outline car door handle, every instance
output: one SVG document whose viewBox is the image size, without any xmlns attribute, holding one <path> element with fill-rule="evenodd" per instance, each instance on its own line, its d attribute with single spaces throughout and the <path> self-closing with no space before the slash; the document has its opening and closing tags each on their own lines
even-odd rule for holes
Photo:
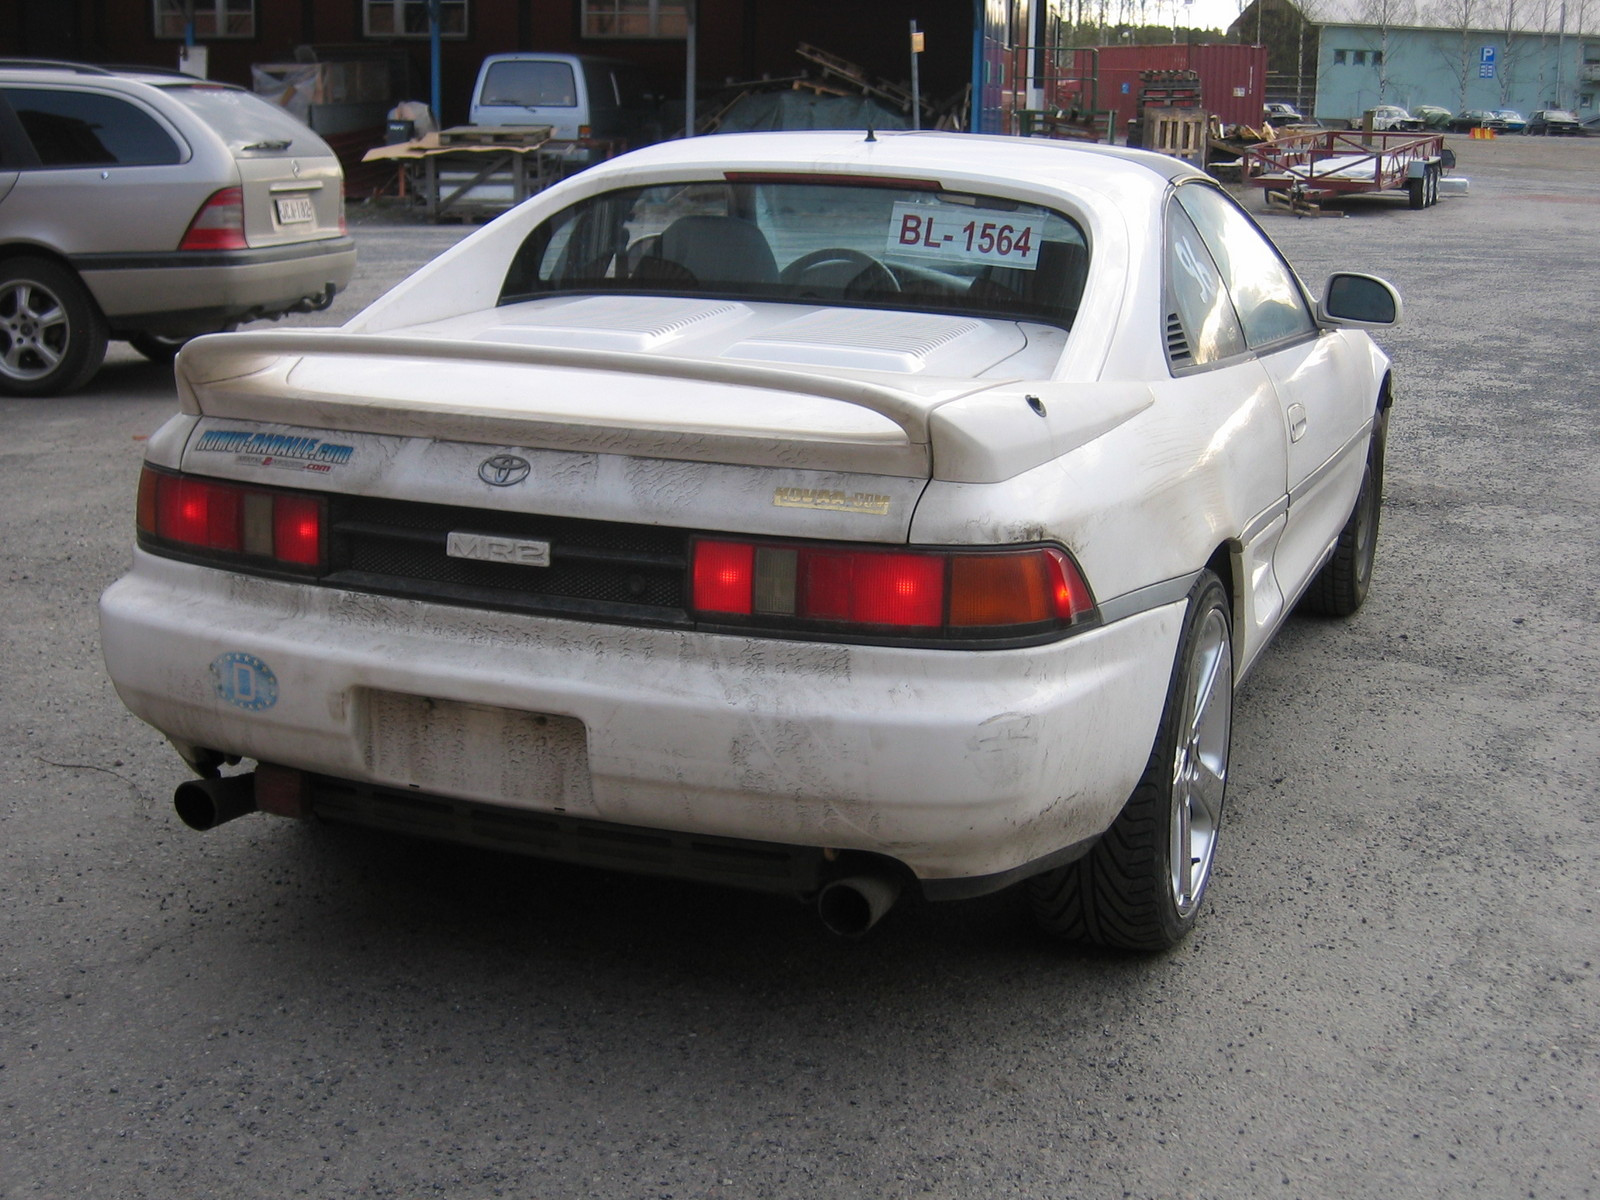
<svg viewBox="0 0 1600 1200">
<path fill-rule="evenodd" d="M 1289 434 L 1291 442 L 1297 442 L 1304 436 L 1307 426 L 1307 416 L 1304 407 L 1299 403 L 1292 403 L 1287 410 L 1289 425 Z"/>
</svg>

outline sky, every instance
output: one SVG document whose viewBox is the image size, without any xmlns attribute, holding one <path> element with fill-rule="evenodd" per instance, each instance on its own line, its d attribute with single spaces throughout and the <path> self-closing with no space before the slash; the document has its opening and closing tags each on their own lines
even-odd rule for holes
<svg viewBox="0 0 1600 1200">
<path fill-rule="evenodd" d="M 1214 28 L 1224 30 L 1237 18 L 1243 6 L 1238 0 L 1193 0 L 1188 4 L 1179 3 L 1180 14 L 1178 20 L 1179 25 L 1205 29 Z M 1168 22 L 1171 18 L 1173 0 L 1158 0 L 1155 4 L 1150 4 L 1147 11 L 1160 13 L 1160 20 Z"/>
<path fill-rule="evenodd" d="M 1181 22 L 1193 27 L 1226 29 L 1239 15 L 1244 6 L 1234 0 L 1194 0 L 1194 4 L 1184 6 L 1192 16 Z"/>
</svg>

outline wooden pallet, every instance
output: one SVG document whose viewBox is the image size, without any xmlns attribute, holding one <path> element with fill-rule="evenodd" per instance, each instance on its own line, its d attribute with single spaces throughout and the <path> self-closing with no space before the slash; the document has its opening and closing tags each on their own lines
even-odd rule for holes
<svg viewBox="0 0 1600 1200">
<path fill-rule="evenodd" d="M 908 89 L 887 81 L 870 79 L 861 66 L 801 42 L 796 49 L 797 55 L 820 66 L 825 72 L 842 80 L 851 88 L 887 101 L 904 112 L 910 113 L 914 103 L 914 97 Z"/>
<path fill-rule="evenodd" d="M 536 146 L 550 139 L 554 129 L 548 125 L 496 127 L 457 126 L 442 130 L 437 134 L 439 147 L 470 146 Z"/>
</svg>

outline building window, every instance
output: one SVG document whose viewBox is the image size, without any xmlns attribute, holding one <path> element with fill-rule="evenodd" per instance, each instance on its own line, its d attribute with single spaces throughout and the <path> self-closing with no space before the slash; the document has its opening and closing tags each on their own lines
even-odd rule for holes
<svg viewBox="0 0 1600 1200">
<path fill-rule="evenodd" d="M 430 33 L 428 16 L 429 0 L 363 0 L 364 32 L 366 37 L 428 37 Z M 454 38 L 466 37 L 468 31 L 467 0 L 438 0 L 441 36 Z"/>
<path fill-rule="evenodd" d="M 1371 60 L 1373 65 L 1382 65 L 1383 61 L 1383 52 L 1380 50 L 1375 50 L 1371 52 Z"/>
<path fill-rule="evenodd" d="M 1335 49 L 1333 61 L 1337 65 L 1344 65 L 1347 60 L 1347 51 L 1342 49 Z"/>
<path fill-rule="evenodd" d="M 626 39 L 684 39 L 687 35 L 687 0 L 582 0 L 582 36 L 589 38 Z"/>
<path fill-rule="evenodd" d="M 1366 51 L 1358 50 L 1353 53 L 1353 59 L 1354 65 L 1366 65 L 1368 56 Z"/>
<path fill-rule="evenodd" d="M 252 38 L 256 36 L 255 0 L 192 0 L 193 33 L 197 39 Z M 185 0 L 154 0 L 154 29 L 156 38 L 179 39 L 186 37 Z"/>
</svg>

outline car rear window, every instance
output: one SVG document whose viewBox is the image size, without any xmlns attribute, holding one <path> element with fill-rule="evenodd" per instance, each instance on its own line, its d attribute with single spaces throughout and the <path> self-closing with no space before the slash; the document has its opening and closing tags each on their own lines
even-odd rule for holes
<svg viewBox="0 0 1600 1200">
<path fill-rule="evenodd" d="M 7 88 L 2 90 L 44 167 L 168 165 L 183 161 L 183 149 L 153 116 L 128 100 L 113 96 L 69 89 Z"/>
<path fill-rule="evenodd" d="M 901 310 L 1011 317 L 1071 327 L 1088 266 L 1088 245 L 1079 225 L 1063 213 L 1000 196 L 947 192 L 931 184 L 885 180 L 866 183 L 781 174 L 769 178 L 623 189 L 581 201 L 533 229 L 516 256 L 502 288 L 501 304 L 553 293 L 616 291 L 889 308 Z"/>
<path fill-rule="evenodd" d="M 485 77 L 480 104 L 497 106 L 576 107 L 577 99 L 574 71 L 566 62 L 502 61 L 491 65 Z"/>
<path fill-rule="evenodd" d="M 164 85 L 162 90 L 187 108 L 218 133 L 235 153 L 243 151 L 261 154 L 301 154 L 325 152 L 320 141 L 310 129 L 289 113 L 242 89 L 202 85 Z"/>
</svg>

